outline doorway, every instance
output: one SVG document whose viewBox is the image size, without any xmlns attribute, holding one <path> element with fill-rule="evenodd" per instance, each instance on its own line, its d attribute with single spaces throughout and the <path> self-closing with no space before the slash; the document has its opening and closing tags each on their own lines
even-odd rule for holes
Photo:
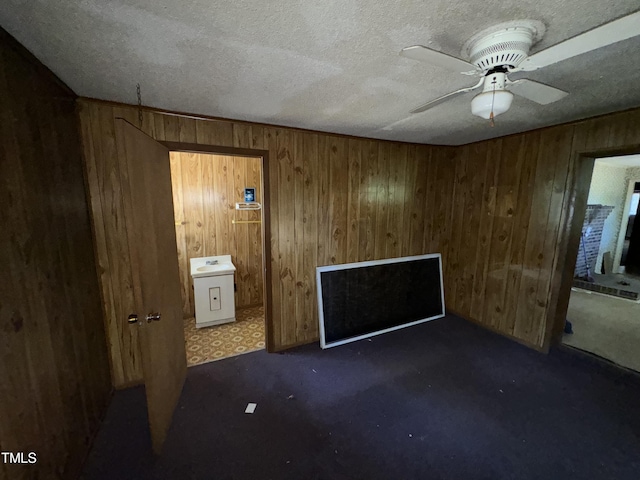
<svg viewBox="0 0 640 480">
<path fill-rule="evenodd" d="M 562 339 L 563 344 L 597 355 L 626 368 L 640 372 L 640 278 L 630 268 L 629 250 L 633 254 L 631 239 L 638 207 L 634 188 L 640 177 L 640 154 L 619 157 L 599 158 L 595 159 L 582 226 L 579 235 L 579 244 L 566 318 L 567 322 Z"/>
<path fill-rule="evenodd" d="M 640 213 L 640 178 L 632 178 L 629 182 L 629 186 L 628 201 L 626 202 L 627 208 L 623 215 L 623 220 L 619 242 L 621 246 L 621 256 L 620 265 L 622 272 L 631 274 L 640 275 L 640 221 L 637 221 L 638 213 Z"/>
<path fill-rule="evenodd" d="M 264 198 L 264 173 L 263 157 L 171 150 L 170 157 L 177 250 L 180 272 L 185 344 L 188 367 L 262 349 L 266 347 L 265 314 Z M 235 268 L 233 293 L 235 308 L 234 320 L 215 325 L 202 327 L 195 317 L 195 298 L 190 265 L 191 259 L 229 254 Z M 247 203 L 247 191 L 254 197 Z"/>
</svg>

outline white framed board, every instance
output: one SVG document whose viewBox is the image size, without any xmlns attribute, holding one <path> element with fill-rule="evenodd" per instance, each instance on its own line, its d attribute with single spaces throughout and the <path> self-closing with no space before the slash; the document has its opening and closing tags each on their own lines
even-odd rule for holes
<svg viewBox="0 0 640 480">
<path fill-rule="evenodd" d="M 321 347 L 325 349 L 444 317 L 445 309 L 441 255 L 437 253 L 362 262 L 317 267 L 316 272 L 320 338 Z"/>
</svg>

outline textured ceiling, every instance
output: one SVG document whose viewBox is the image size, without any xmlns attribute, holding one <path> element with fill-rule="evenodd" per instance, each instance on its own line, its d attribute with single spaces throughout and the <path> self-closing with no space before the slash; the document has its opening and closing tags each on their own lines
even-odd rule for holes
<svg viewBox="0 0 640 480">
<path fill-rule="evenodd" d="M 458 57 L 467 38 L 496 23 L 525 18 L 543 21 L 547 28 L 546 36 L 532 49 L 532 53 L 639 9 L 638 0 L 483 0 L 320 0 L 147 1 L 139 0 L 1 0 L 0 25 L 20 41 L 79 95 L 136 104 L 135 84 L 140 82 L 144 104 L 165 109 L 384 139 L 455 145 L 640 106 L 640 36 L 525 75 L 532 79 L 566 90 L 571 94 L 559 102 L 542 107 L 518 96 L 509 112 L 497 118 L 495 127 L 470 113 L 471 92 L 421 114 L 409 116 L 408 111 L 437 96 L 474 84 L 476 80 L 398 56 L 401 48 L 419 43 Z"/>
</svg>

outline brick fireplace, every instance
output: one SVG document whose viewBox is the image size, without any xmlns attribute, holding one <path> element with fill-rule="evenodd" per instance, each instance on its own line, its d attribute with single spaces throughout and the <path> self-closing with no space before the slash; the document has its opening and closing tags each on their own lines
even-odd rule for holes
<svg viewBox="0 0 640 480">
<path fill-rule="evenodd" d="M 586 256 L 589 268 L 592 274 L 593 274 L 600 247 L 605 220 L 614 209 L 614 206 L 596 205 L 591 204 L 587 206 L 582 232 L 584 236 L 584 246 L 586 249 Z M 581 240 L 579 248 L 574 277 L 583 277 L 587 276 L 587 263 L 585 263 L 585 251 Z"/>
</svg>

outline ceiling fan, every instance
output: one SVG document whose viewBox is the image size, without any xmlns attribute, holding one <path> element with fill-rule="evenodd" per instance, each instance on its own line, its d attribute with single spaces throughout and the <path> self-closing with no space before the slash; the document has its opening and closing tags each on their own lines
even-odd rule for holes
<svg viewBox="0 0 640 480">
<path fill-rule="evenodd" d="M 534 71 L 576 56 L 635 36 L 640 35 L 640 10 L 581 34 L 529 56 L 530 47 L 541 39 L 546 31 L 543 22 L 531 20 L 522 20 L 504 23 L 486 29 L 470 38 L 463 47 L 462 54 L 470 58 L 469 62 L 420 45 L 410 46 L 401 50 L 400 56 L 425 62 L 466 75 L 481 77 L 476 85 L 457 90 L 425 103 L 410 112 L 414 114 L 422 112 L 451 99 L 482 87 L 482 92 L 474 97 L 471 103 L 472 114 L 490 120 L 492 125 L 494 117 L 505 112 L 510 108 L 514 93 L 542 105 L 558 101 L 567 96 L 568 92 L 528 79 L 509 80 L 508 73 Z"/>
</svg>

